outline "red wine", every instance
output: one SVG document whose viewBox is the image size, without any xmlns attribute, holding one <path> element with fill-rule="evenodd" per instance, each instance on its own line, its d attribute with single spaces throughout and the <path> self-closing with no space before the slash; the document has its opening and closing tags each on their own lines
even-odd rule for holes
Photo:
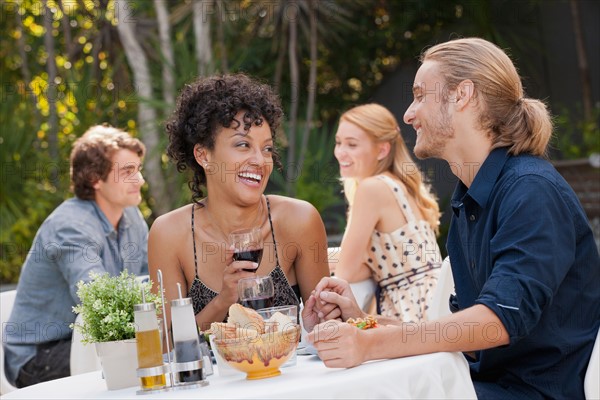
<svg viewBox="0 0 600 400">
<path fill-rule="evenodd" d="M 241 304 L 245 307 L 251 308 L 255 310 L 258 310 L 264 308 L 269 308 L 273 306 L 274 301 L 274 297 L 265 297 L 263 298 L 245 299 L 241 301 Z"/>
<path fill-rule="evenodd" d="M 260 249 L 256 249 L 243 251 L 237 251 L 233 253 L 233 261 L 247 261 L 254 262 L 260 264 L 262 258 L 263 250 L 261 247 Z M 249 272 L 253 272 L 257 269 L 251 269 L 245 268 L 242 270 Z"/>
</svg>

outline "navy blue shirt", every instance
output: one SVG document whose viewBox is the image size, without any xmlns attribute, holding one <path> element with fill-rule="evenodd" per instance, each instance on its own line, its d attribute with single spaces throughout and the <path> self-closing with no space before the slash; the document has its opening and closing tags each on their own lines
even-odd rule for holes
<svg viewBox="0 0 600 400">
<path fill-rule="evenodd" d="M 600 257 L 586 215 L 573 190 L 548 161 L 530 155 L 510 156 L 504 147 L 492 151 L 478 172 L 470 188 L 459 182 L 452 197 L 452 218 L 447 244 L 454 278 L 458 308 L 463 309 L 478 304 L 486 305 L 500 318 L 510 337 L 509 345 L 478 352 L 476 359 L 470 364 L 473 381 L 492 381 L 515 393 L 531 398 L 584 398 L 583 381 L 600 321 Z M 492 341 L 497 331 L 491 328 L 488 332 Z"/>
</svg>

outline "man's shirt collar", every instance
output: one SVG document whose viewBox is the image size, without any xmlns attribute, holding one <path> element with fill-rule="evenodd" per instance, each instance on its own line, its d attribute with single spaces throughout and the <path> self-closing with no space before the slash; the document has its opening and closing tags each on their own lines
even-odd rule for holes
<svg viewBox="0 0 600 400">
<path fill-rule="evenodd" d="M 123 209 L 123 213 L 119 221 L 118 226 L 118 231 L 116 231 L 104 213 L 99 206 L 94 200 L 90 200 L 94 207 L 100 219 L 105 236 L 110 236 L 111 234 L 116 237 L 118 233 L 128 228 L 131 222 L 129 218 L 127 217 L 127 213 Z"/>
<path fill-rule="evenodd" d="M 509 157 L 508 148 L 498 148 L 491 151 L 476 175 L 469 189 L 459 180 L 451 200 L 451 204 L 455 215 L 458 215 L 459 210 L 463 205 L 464 200 L 467 195 L 477 203 L 482 208 L 486 207 L 489 197 L 498 178 L 505 164 Z"/>
</svg>

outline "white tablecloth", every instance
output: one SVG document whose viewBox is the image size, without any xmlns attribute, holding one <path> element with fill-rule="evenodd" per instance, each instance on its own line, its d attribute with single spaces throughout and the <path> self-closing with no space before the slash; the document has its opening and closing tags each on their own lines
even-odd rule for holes
<svg viewBox="0 0 600 400">
<path fill-rule="evenodd" d="M 216 373 L 208 378 L 209 385 L 199 388 L 141 395 L 136 395 L 137 387 L 111 391 L 107 390 L 100 371 L 93 372 L 47 382 L 21 389 L 2 396 L 2 399 L 150 399 L 192 398 L 261 399 L 267 398 L 290 399 L 382 399 L 386 398 L 439 399 L 461 399 L 476 398 L 466 361 L 460 353 L 437 353 L 427 355 L 390 360 L 373 361 L 351 369 L 329 369 L 315 356 L 297 356 L 297 366 L 283 368 L 280 376 L 259 380 L 249 381 L 242 375 L 221 377 Z"/>
</svg>

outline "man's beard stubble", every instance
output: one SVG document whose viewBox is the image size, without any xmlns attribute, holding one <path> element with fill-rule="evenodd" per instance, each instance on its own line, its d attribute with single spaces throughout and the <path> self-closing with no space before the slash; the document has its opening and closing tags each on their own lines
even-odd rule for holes
<svg viewBox="0 0 600 400">
<path fill-rule="evenodd" d="M 452 118 L 448 112 L 448 103 L 447 99 L 442 101 L 442 105 L 439 109 L 440 112 L 439 117 L 434 120 L 432 126 L 428 123 L 421 126 L 421 130 L 427 133 L 422 137 L 423 133 L 417 137 L 417 139 L 414 151 L 415 156 L 420 159 L 433 158 L 441 158 L 441 156 L 448 140 L 455 138 L 455 131 L 452 125 Z M 419 147 L 419 138 L 421 138 L 421 144 Z"/>
</svg>

